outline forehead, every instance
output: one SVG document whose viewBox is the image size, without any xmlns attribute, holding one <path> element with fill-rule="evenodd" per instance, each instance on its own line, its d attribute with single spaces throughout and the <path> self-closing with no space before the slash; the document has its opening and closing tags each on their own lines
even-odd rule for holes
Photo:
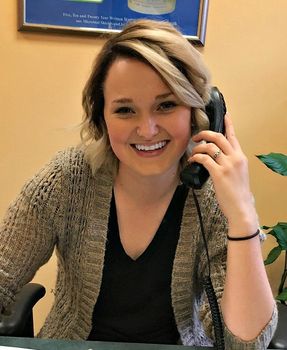
<svg viewBox="0 0 287 350">
<path fill-rule="evenodd" d="M 121 58 L 116 59 L 109 68 L 104 85 L 104 92 L 105 96 L 112 94 L 123 94 L 140 93 L 145 94 L 148 90 L 153 91 L 164 91 L 169 93 L 170 89 L 166 84 L 158 73 L 148 64 L 134 58 Z"/>
</svg>

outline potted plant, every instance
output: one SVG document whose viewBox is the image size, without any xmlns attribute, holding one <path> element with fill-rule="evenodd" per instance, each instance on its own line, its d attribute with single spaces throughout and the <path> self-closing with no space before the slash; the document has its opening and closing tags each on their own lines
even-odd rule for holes
<svg viewBox="0 0 287 350">
<path fill-rule="evenodd" d="M 273 226 L 265 226 L 261 227 L 266 231 L 266 233 L 276 238 L 277 244 L 269 253 L 265 261 L 264 260 L 265 265 L 273 263 L 281 254 L 285 254 L 285 261 L 282 274 L 280 283 L 278 289 L 278 294 L 275 298 L 283 304 L 286 304 L 287 298 L 287 288 L 286 284 L 287 276 L 287 222 L 279 222 Z M 283 176 L 287 176 L 287 155 L 279 153 L 271 153 L 267 155 L 257 155 L 261 162 L 262 162 L 269 168 L 276 173 Z"/>
<path fill-rule="evenodd" d="M 275 237 L 278 245 L 272 248 L 264 262 L 267 265 L 272 263 L 282 254 L 286 255 L 280 283 L 278 289 L 278 294 L 275 298 L 281 303 L 278 303 L 278 323 L 276 331 L 269 345 L 270 348 L 279 349 L 287 349 L 287 337 L 286 333 L 287 313 L 287 288 L 286 284 L 287 274 L 287 222 L 279 222 L 273 226 L 262 226 L 266 233 Z M 269 168 L 276 173 L 287 177 L 287 155 L 279 153 L 271 153 L 267 155 L 257 155 L 258 158 Z"/>
</svg>

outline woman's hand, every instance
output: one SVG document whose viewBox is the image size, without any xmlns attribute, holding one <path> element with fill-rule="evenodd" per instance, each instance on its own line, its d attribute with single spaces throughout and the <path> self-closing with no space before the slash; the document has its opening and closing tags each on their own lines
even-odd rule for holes
<svg viewBox="0 0 287 350">
<path fill-rule="evenodd" d="M 213 181 L 217 199 L 220 206 L 229 223 L 229 232 L 233 232 L 238 234 L 247 235 L 256 231 L 259 225 L 252 195 L 250 191 L 249 181 L 248 164 L 247 158 L 244 154 L 236 137 L 231 119 L 227 114 L 225 120 L 226 137 L 222 134 L 208 130 L 202 131 L 192 138 L 194 142 L 208 141 L 194 146 L 189 162 L 196 162 L 202 164 L 208 171 Z"/>
</svg>

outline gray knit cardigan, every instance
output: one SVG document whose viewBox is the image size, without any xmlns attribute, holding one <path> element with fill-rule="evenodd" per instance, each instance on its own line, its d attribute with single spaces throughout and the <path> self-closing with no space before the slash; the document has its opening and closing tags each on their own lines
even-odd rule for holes
<svg viewBox="0 0 287 350">
<path fill-rule="evenodd" d="M 77 148 L 70 148 L 57 154 L 55 158 L 25 185 L 17 199 L 11 204 L 0 227 L 0 308 L 10 303 L 19 289 L 32 279 L 37 270 L 48 261 L 55 247 L 58 259 L 58 270 L 54 304 L 38 336 L 45 338 L 86 339 L 90 332 L 93 309 L 100 291 L 104 260 L 107 229 L 112 191 L 112 178 L 102 169 L 94 177 L 82 151 Z M 202 289 L 201 277 L 206 273 L 207 268 L 196 209 L 192 196 L 189 194 L 186 201 L 180 231 L 180 235 L 173 266 L 171 291 L 174 314 L 182 345 L 211 345 L 213 341 L 211 314 Z M 226 256 L 226 221 L 219 209 L 210 182 L 202 190 L 197 191 L 207 235 L 212 268 L 212 278 L 216 294 L 220 301 L 224 284 Z M 244 342 L 237 338 L 225 327 L 225 340 L 227 349 L 266 349 L 276 328 L 277 312 L 276 307 L 270 321 L 254 341 Z"/>
</svg>

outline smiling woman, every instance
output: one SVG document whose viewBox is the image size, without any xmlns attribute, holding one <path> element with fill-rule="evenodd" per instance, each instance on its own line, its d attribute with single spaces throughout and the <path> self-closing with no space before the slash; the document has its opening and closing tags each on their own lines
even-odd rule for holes
<svg viewBox="0 0 287 350">
<path fill-rule="evenodd" d="M 177 174 L 179 162 L 185 152 L 191 137 L 191 108 L 183 105 L 157 73 L 148 65 L 135 59 L 125 58 L 119 58 L 110 66 L 104 85 L 104 97 L 105 101 L 104 114 L 107 131 L 112 150 L 119 162 L 118 176 L 121 177 L 121 173 L 129 171 L 140 176 L 152 176 L 169 172 Z M 143 86 L 149 87 L 143 90 Z"/>
<path fill-rule="evenodd" d="M 226 349 L 266 349 L 275 330 L 277 319 L 277 312 L 262 260 L 259 236 L 252 234 L 258 230 L 257 216 L 249 186 L 247 162 L 236 137 L 230 117 L 225 117 L 226 137 L 208 129 L 208 119 L 204 109 L 210 95 L 210 81 L 208 72 L 198 51 L 169 23 L 146 20 L 138 20 L 127 25 L 123 31 L 107 40 L 96 59 L 83 93 L 82 103 L 84 110 L 81 145 L 59 152 L 54 159 L 29 181 L 9 208 L 0 229 L 0 308 L 5 307 L 11 302 L 18 289 L 31 280 L 38 268 L 47 261 L 56 246 L 58 261 L 58 272 L 54 304 L 38 336 L 48 338 L 80 339 L 207 346 L 215 344 L 209 305 L 204 292 L 202 279 L 209 271 L 196 210 L 200 206 L 210 255 L 211 275 L 221 310 Z M 195 200 L 193 194 L 180 180 L 180 169 L 188 162 L 198 162 L 208 170 L 210 178 L 198 192 L 199 204 Z"/>
</svg>

